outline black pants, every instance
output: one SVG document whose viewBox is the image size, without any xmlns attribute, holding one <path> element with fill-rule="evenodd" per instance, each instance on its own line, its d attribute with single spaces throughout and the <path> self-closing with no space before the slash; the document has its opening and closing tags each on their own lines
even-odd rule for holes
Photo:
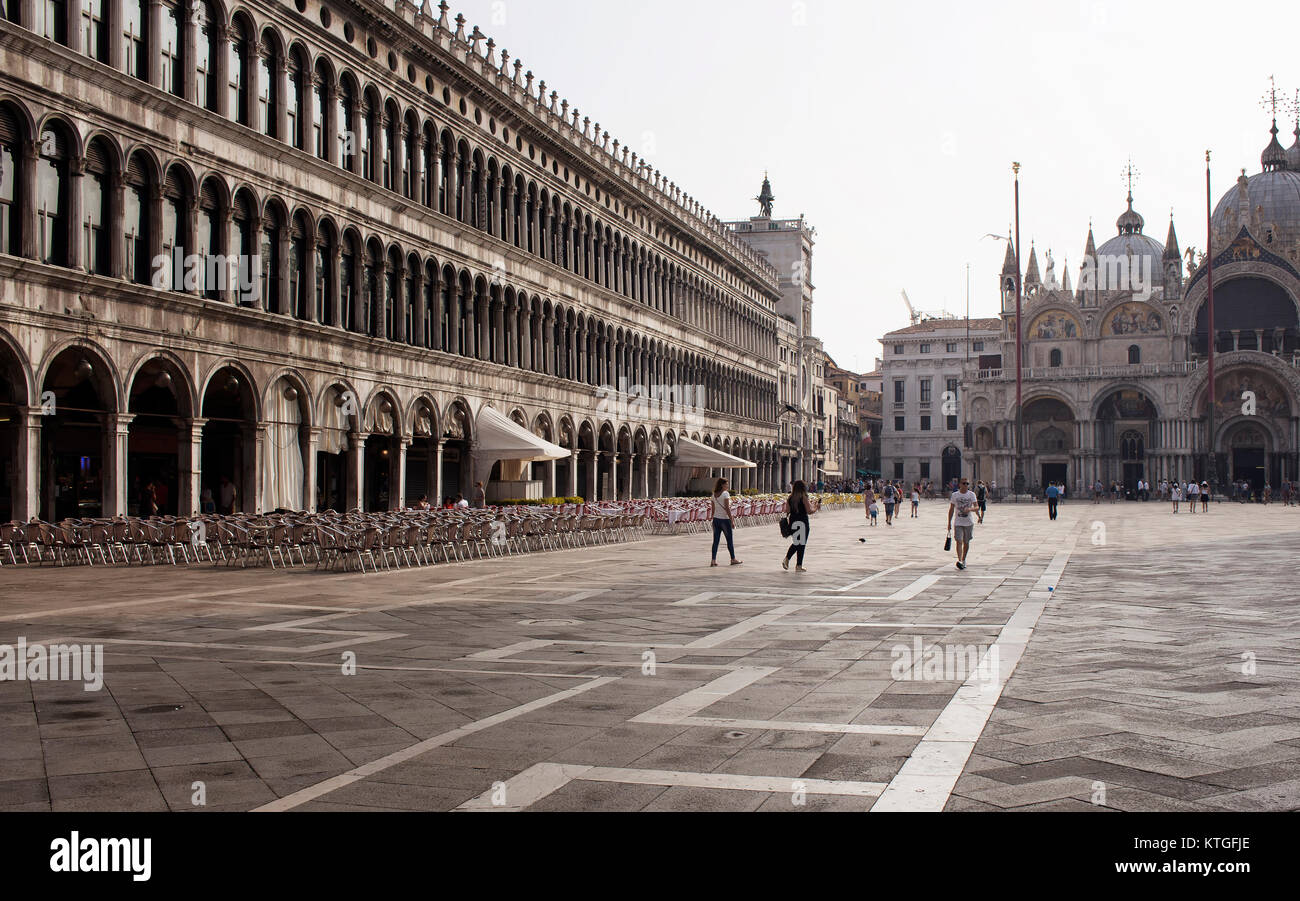
<svg viewBox="0 0 1300 901">
<path fill-rule="evenodd" d="M 791 525 L 795 530 L 795 540 L 790 546 L 785 556 L 787 561 L 793 556 L 797 556 L 797 565 L 802 567 L 809 533 L 809 524 L 807 520 L 795 519 L 791 521 Z M 800 536 L 802 530 L 802 541 L 798 540 Z"/>
<path fill-rule="evenodd" d="M 1049 512 L 1049 518 L 1054 521 L 1057 517 L 1058 498 L 1049 497 L 1047 500 Z"/>
</svg>

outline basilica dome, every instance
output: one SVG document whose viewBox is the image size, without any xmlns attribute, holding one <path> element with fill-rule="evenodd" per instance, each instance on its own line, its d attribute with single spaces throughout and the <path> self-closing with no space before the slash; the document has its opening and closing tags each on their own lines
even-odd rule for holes
<svg viewBox="0 0 1300 901">
<path fill-rule="evenodd" d="M 1277 130 L 1275 122 L 1272 129 L 1272 140 L 1261 156 L 1263 172 L 1247 177 L 1244 173 L 1219 201 L 1212 215 L 1211 224 L 1214 239 L 1219 249 L 1234 240 L 1244 225 L 1263 245 L 1294 250 L 1300 242 L 1300 172 L 1289 168 L 1290 153 L 1282 149 L 1277 140 Z"/>
<path fill-rule="evenodd" d="M 1133 209 L 1133 200 L 1131 192 L 1128 197 L 1128 207 L 1116 221 L 1118 234 L 1104 243 L 1097 251 L 1100 270 L 1105 271 L 1106 259 L 1132 259 L 1129 271 L 1135 276 L 1139 275 L 1155 286 L 1163 285 L 1163 269 L 1162 262 L 1164 246 L 1154 239 L 1142 233 L 1144 218 Z"/>
</svg>

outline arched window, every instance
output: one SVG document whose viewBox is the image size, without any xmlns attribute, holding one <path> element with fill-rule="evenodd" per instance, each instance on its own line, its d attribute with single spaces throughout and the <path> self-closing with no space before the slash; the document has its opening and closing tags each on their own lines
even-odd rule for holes
<svg viewBox="0 0 1300 901">
<path fill-rule="evenodd" d="M 112 221 L 110 202 L 112 195 L 111 159 L 101 141 L 95 140 L 89 145 L 86 155 L 85 175 L 82 180 L 82 198 L 84 263 L 87 273 L 106 275 L 110 274 L 110 254 L 109 225 Z"/>
<path fill-rule="evenodd" d="M 312 310 L 307 293 L 306 267 L 308 263 L 307 248 L 307 236 L 309 227 L 304 216 L 300 214 L 294 217 L 290 233 L 289 248 L 289 289 L 292 300 L 294 317 L 300 320 L 310 320 Z"/>
<path fill-rule="evenodd" d="M 435 206 L 434 194 L 436 187 L 434 183 L 434 164 L 433 160 L 435 139 L 427 129 L 424 133 L 424 140 L 420 155 L 421 191 L 420 202 L 425 206 L 431 208 Z"/>
<path fill-rule="evenodd" d="M 1128 360 L 1129 364 L 1134 365 L 1141 363 L 1141 351 L 1139 346 L 1135 345 L 1131 345 L 1128 349 Z"/>
<path fill-rule="evenodd" d="M 332 88 L 326 71 L 318 67 L 313 77 L 311 94 L 312 98 L 311 110 L 312 144 L 313 152 L 317 158 L 327 160 L 331 150 L 330 139 L 327 129 L 327 119 L 331 111 L 331 94 Z"/>
<path fill-rule="evenodd" d="M 376 175 L 373 143 L 376 125 L 375 121 L 376 113 L 368 99 L 363 106 L 361 120 L 361 131 L 358 137 L 360 144 L 362 176 L 373 182 L 377 180 Z"/>
<path fill-rule="evenodd" d="M 82 0 L 81 22 L 83 51 L 89 58 L 105 63 L 109 63 L 109 40 L 110 36 L 105 11 L 105 0 Z"/>
<path fill-rule="evenodd" d="M 38 35 L 60 44 L 67 45 L 67 13 L 66 0 L 35 0 L 34 6 L 35 20 L 29 29 Z"/>
<path fill-rule="evenodd" d="M 388 112 L 384 117 L 383 126 L 380 138 L 380 151 L 382 162 L 382 186 L 391 190 L 397 190 L 399 186 L 395 183 L 396 168 L 398 164 L 398 159 L 396 155 L 400 153 L 400 137 L 401 123 L 400 118 L 395 115 L 395 108 L 390 105 Z"/>
<path fill-rule="evenodd" d="M 211 300 L 220 299 L 229 281 L 228 274 L 220 267 L 216 266 L 214 258 L 222 252 L 220 230 L 222 226 L 223 206 L 217 187 L 212 181 L 207 181 L 200 191 L 197 215 L 194 251 L 202 262 L 203 272 L 199 285 L 203 296 Z"/>
<path fill-rule="evenodd" d="M 183 261 L 189 241 L 188 228 L 189 192 L 181 176 L 174 171 L 168 173 L 163 190 L 162 246 L 161 253 L 166 259 L 165 275 L 156 286 L 175 291 L 185 291 Z M 183 275 L 179 282 L 175 276 L 178 271 Z"/>
<path fill-rule="evenodd" d="M 255 203 L 247 192 L 240 192 L 236 197 L 233 206 L 229 248 L 232 253 L 238 253 L 241 283 L 239 287 L 241 291 L 245 289 L 250 276 L 261 274 L 245 267 L 251 267 L 251 262 L 259 251 L 256 242 L 257 211 Z M 239 296 L 236 302 L 240 304 L 253 304 L 258 298 L 261 285 L 251 287 L 251 294 Z"/>
<path fill-rule="evenodd" d="M 327 223 L 322 223 L 318 226 L 314 254 L 315 276 L 315 293 L 316 319 L 320 324 L 332 326 L 337 325 L 332 307 L 333 290 L 335 277 L 333 264 L 336 251 L 332 227 Z"/>
<path fill-rule="evenodd" d="M 307 123 L 304 117 L 311 102 L 311 96 L 308 89 L 309 74 L 303 69 L 298 53 L 292 53 L 289 58 L 288 79 L 288 94 L 286 98 L 287 118 L 287 134 L 283 136 L 285 141 L 295 148 L 303 150 L 308 149 L 307 140 Z"/>
<path fill-rule="evenodd" d="M 345 78 L 341 81 L 337 94 L 337 108 L 336 119 L 338 148 L 338 162 L 342 169 L 352 170 L 357 141 L 356 134 L 355 109 L 356 99 L 355 92 L 349 79 Z"/>
<path fill-rule="evenodd" d="M 263 271 L 262 279 L 266 309 L 271 312 L 282 313 L 287 311 L 287 304 L 283 303 L 281 276 L 281 239 L 285 225 L 284 219 L 277 207 L 268 205 L 263 220 L 261 256 Z"/>
<path fill-rule="evenodd" d="M 183 96 L 183 67 L 181 34 L 184 26 L 184 15 L 179 2 L 163 2 L 159 40 L 159 60 L 162 89 L 178 96 Z"/>
<path fill-rule="evenodd" d="M 68 257 L 69 223 L 68 219 L 70 183 L 69 172 L 69 147 L 62 129 L 51 129 L 42 133 L 36 175 L 36 201 L 38 248 L 38 259 L 49 264 L 66 266 L 74 264 Z"/>
<path fill-rule="evenodd" d="M 435 319 L 435 291 L 437 287 L 437 267 L 432 263 L 426 264 L 422 287 L 424 298 L 424 314 L 423 347 L 441 350 L 441 319 Z"/>
<path fill-rule="evenodd" d="M 23 181 L 21 169 L 23 165 L 22 140 L 23 131 L 19 118 L 4 106 L 0 106 L 0 253 L 18 256 L 22 254 L 22 203 L 21 188 Z"/>
<path fill-rule="evenodd" d="M 147 0 L 124 0 L 122 28 L 123 58 L 126 74 L 147 81 L 149 77 L 149 64 L 147 50 L 148 7 Z"/>
<path fill-rule="evenodd" d="M 256 128 L 262 133 L 272 137 L 278 137 L 277 132 L 278 105 L 280 101 L 278 75 L 278 52 L 273 40 L 263 39 L 264 51 L 258 54 L 258 96 Z"/>
<path fill-rule="evenodd" d="M 366 334 L 373 337 L 378 335 L 381 311 L 380 307 L 384 297 L 382 282 L 384 271 L 384 261 L 378 247 L 373 245 L 365 255 L 363 269 L 363 284 L 364 294 Z"/>
<path fill-rule="evenodd" d="M 1051 349 L 1049 357 L 1049 365 L 1054 368 L 1062 366 L 1062 354 L 1060 349 Z"/>
<path fill-rule="evenodd" d="M 384 335 L 391 340 L 396 334 L 396 323 L 403 295 L 401 291 L 401 277 L 399 273 L 400 261 L 395 251 L 389 254 L 386 260 L 384 286 Z"/>
<path fill-rule="evenodd" d="M 348 233 L 340 244 L 340 293 L 342 309 L 341 322 L 342 327 L 355 332 L 357 323 L 356 310 L 357 299 L 358 250 L 355 236 Z"/>
<path fill-rule="evenodd" d="M 196 102 L 198 106 L 216 112 L 219 87 L 216 80 L 217 69 L 220 47 L 218 40 L 218 23 L 207 0 L 196 0 L 194 11 L 197 27 L 197 40 L 195 48 L 195 72 Z"/>
<path fill-rule="evenodd" d="M 150 244 L 150 226 L 153 179 L 146 158 L 137 152 L 130 160 L 127 168 L 124 195 L 124 260 L 126 268 L 125 277 L 135 284 L 150 284 L 152 280 L 152 248 Z"/>
<path fill-rule="evenodd" d="M 248 87 L 251 83 L 249 63 L 250 55 L 250 35 L 241 19 L 237 18 L 231 25 L 227 69 L 228 110 L 232 119 L 239 124 L 252 127 Z"/>
</svg>

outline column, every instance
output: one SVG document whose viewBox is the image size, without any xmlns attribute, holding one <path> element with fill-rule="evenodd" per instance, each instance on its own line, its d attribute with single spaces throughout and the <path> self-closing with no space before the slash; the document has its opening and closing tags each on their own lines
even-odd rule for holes
<svg viewBox="0 0 1300 901">
<path fill-rule="evenodd" d="M 242 502 L 242 511 L 248 513 L 264 512 L 265 498 L 263 473 L 266 465 L 265 458 L 266 437 L 269 423 L 259 421 L 253 428 L 252 441 L 252 454 L 245 457 L 245 475 Z M 251 492 L 247 486 L 252 485 Z"/>
<path fill-rule="evenodd" d="M 36 199 L 37 193 L 37 166 L 39 155 L 39 140 L 33 139 L 22 142 L 23 166 L 21 170 L 22 180 L 22 204 L 21 215 L 23 227 L 21 239 L 21 251 L 24 258 L 37 259 L 39 252 L 38 244 L 39 224 Z M 24 23 L 31 20 L 24 18 Z"/>
<path fill-rule="evenodd" d="M 618 479 L 619 454 L 616 452 L 610 452 L 611 462 L 611 499 L 617 500 L 619 498 Z"/>
<path fill-rule="evenodd" d="M 104 438 L 105 450 L 103 466 L 104 479 L 103 492 L 104 517 L 112 517 L 126 515 L 128 511 L 128 447 L 129 427 L 134 418 L 134 414 L 118 414 L 110 413 L 104 415 Z"/>
<path fill-rule="evenodd" d="M 571 450 L 569 462 L 569 474 L 567 492 L 567 496 L 571 497 L 578 496 L 578 469 L 579 453 L 576 447 Z"/>
<path fill-rule="evenodd" d="M 463 304 L 463 294 L 461 286 L 457 283 L 452 285 L 448 295 L 450 303 L 450 308 L 447 313 L 447 341 L 446 352 L 455 355 L 460 354 L 461 309 Z"/>
<path fill-rule="evenodd" d="M 389 511 L 397 511 L 403 509 L 405 505 L 406 489 L 406 462 L 409 447 L 413 440 L 411 436 L 400 435 L 396 443 L 396 451 L 391 457 L 389 482 L 390 487 L 389 496 Z"/>
<path fill-rule="evenodd" d="M 19 475 L 15 485 L 13 516 L 16 521 L 24 522 L 40 515 L 40 508 L 42 463 L 41 458 L 41 437 L 42 419 L 40 407 L 30 407 L 25 410 L 19 421 L 17 433 L 16 463 Z"/>
<path fill-rule="evenodd" d="M 162 83 L 161 48 L 161 31 L 164 11 L 161 0 L 149 0 L 147 8 L 143 11 L 148 20 L 146 27 L 146 52 L 148 69 L 147 76 L 148 82 L 155 87 L 166 90 Z M 120 33 L 114 37 L 121 41 L 121 24 L 120 19 L 115 29 Z"/>
<path fill-rule="evenodd" d="M 439 439 L 431 439 L 430 466 L 433 470 L 427 483 L 431 486 L 431 503 L 435 506 L 440 503 L 443 496 L 442 473 L 443 449 L 443 441 Z"/>
<path fill-rule="evenodd" d="M 348 455 L 348 496 L 344 505 L 347 512 L 363 510 L 364 484 L 365 441 L 368 435 L 358 432 L 353 432 L 349 434 L 350 445 Z"/>
<path fill-rule="evenodd" d="M 556 497 L 557 466 L 555 460 L 545 462 L 545 497 Z"/>
<path fill-rule="evenodd" d="M 642 469 L 641 490 L 640 497 L 644 499 L 652 496 L 650 492 L 650 453 L 641 454 Z"/>
<path fill-rule="evenodd" d="M 180 429 L 180 439 L 178 443 L 178 467 L 179 483 L 178 512 L 179 516 L 193 516 L 202 512 L 201 498 L 202 490 L 201 465 L 202 432 L 207 420 L 200 418 L 185 419 L 185 428 Z"/>
<path fill-rule="evenodd" d="M 598 470 L 599 454 L 596 450 L 586 451 L 590 456 L 587 486 L 585 501 L 592 502 L 597 499 L 598 487 Z"/>
<path fill-rule="evenodd" d="M 655 454 L 652 458 L 653 462 L 654 482 L 653 488 L 650 495 L 653 498 L 659 498 L 663 497 L 663 481 L 664 459 L 662 455 Z"/>
<path fill-rule="evenodd" d="M 68 236 L 67 258 L 71 268 L 85 270 L 82 252 L 83 232 L 83 182 L 85 171 L 84 161 L 75 159 L 68 162 L 69 189 L 68 202 L 68 221 L 71 225 Z M 74 26 L 70 21 L 67 30 L 72 30 Z M 117 211 L 113 210 L 113 216 L 117 219 Z M 76 28 L 81 23 L 77 19 Z"/>
<path fill-rule="evenodd" d="M 318 427 L 308 427 L 306 431 L 307 439 L 304 457 L 303 498 L 303 509 L 310 513 L 317 513 L 317 456 L 319 448 L 319 441 L 322 429 Z"/>
<path fill-rule="evenodd" d="M 415 301 L 411 317 L 412 331 L 411 335 L 407 336 L 412 344 L 419 347 L 424 347 L 429 343 L 425 334 L 426 304 L 426 296 L 423 281 L 423 267 L 418 267 L 410 273 L 412 292 L 414 293 Z"/>
</svg>

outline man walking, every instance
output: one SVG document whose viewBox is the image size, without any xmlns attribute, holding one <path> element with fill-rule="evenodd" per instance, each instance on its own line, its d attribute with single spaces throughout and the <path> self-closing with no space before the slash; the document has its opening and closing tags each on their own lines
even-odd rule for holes
<svg viewBox="0 0 1300 901">
<path fill-rule="evenodd" d="M 966 570 L 965 560 L 973 533 L 974 519 L 973 512 L 978 504 L 975 493 L 970 490 L 969 480 L 963 477 L 959 483 L 958 490 L 951 495 L 948 516 L 948 530 L 953 533 L 956 543 L 956 567 L 960 570 Z"/>
<path fill-rule="evenodd" d="M 1049 513 L 1049 519 L 1053 521 L 1057 520 L 1057 513 L 1059 497 L 1059 490 L 1055 483 L 1049 483 L 1046 492 L 1046 496 Z"/>
</svg>

